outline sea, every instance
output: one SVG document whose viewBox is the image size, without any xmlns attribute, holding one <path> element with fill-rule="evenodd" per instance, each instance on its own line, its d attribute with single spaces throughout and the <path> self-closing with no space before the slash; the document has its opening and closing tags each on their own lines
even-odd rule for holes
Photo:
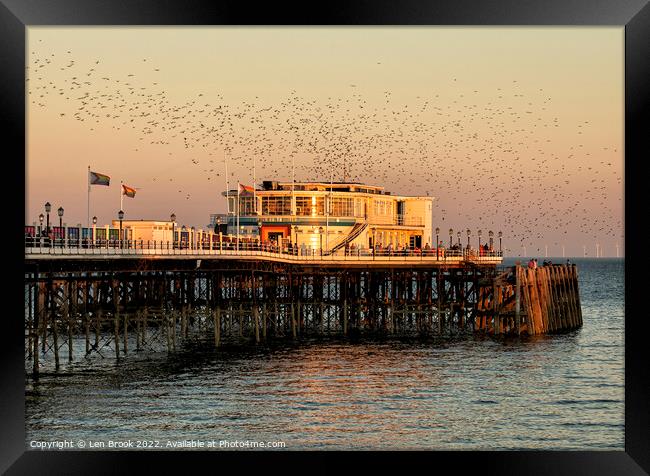
<svg viewBox="0 0 650 476">
<path fill-rule="evenodd" d="M 615 258 L 571 258 L 578 267 L 583 327 L 568 333 L 531 338 L 498 339 L 479 337 L 435 341 L 365 341 L 350 343 L 343 340 L 316 341 L 260 347 L 253 346 L 215 350 L 209 345 L 191 345 L 173 352 L 132 353 L 116 361 L 111 355 L 68 363 L 63 357 L 60 372 L 44 372 L 37 382 L 26 376 L 26 448 L 37 449 L 70 441 L 72 450 L 103 450 L 289 450 L 624 450 L 624 260 Z M 559 264 L 567 258 L 549 258 Z M 508 258 L 503 264 L 510 265 L 516 260 Z"/>
</svg>

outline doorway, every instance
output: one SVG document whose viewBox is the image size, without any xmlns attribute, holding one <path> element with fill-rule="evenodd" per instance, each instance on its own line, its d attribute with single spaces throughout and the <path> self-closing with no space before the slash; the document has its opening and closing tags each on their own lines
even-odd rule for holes
<svg viewBox="0 0 650 476">
<path fill-rule="evenodd" d="M 269 232 L 268 234 L 268 238 L 272 243 L 277 244 L 281 243 L 284 236 L 284 232 Z"/>
</svg>

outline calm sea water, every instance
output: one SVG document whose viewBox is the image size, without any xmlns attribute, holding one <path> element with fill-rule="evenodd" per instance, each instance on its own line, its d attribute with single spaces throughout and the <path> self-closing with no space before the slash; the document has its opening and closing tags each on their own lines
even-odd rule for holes
<svg viewBox="0 0 650 476">
<path fill-rule="evenodd" d="M 118 363 L 110 358 L 63 364 L 60 375 L 44 374 L 37 383 L 26 381 L 26 426 L 28 447 L 31 441 L 151 441 L 165 449 L 167 442 L 183 440 L 256 442 L 283 441 L 289 449 L 624 449 L 624 263 L 622 259 L 577 259 L 584 327 L 568 334 L 518 340 L 469 339 L 439 343 L 315 343 L 266 349 L 216 352 L 204 347 L 188 349 L 174 354 L 131 355 Z"/>
</svg>

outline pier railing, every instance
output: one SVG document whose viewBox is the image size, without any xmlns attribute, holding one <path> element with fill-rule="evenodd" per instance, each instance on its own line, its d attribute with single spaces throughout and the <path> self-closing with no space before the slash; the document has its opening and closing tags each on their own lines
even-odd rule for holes
<svg viewBox="0 0 650 476">
<path fill-rule="evenodd" d="M 25 256 L 104 256 L 108 257 L 129 256 L 175 256 L 236 257 L 264 257 L 295 261 L 399 261 L 412 262 L 416 261 L 439 262 L 455 262 L 502 263 L 502 253 L 498 251 L 480 251 L 469 249 L 456 250 L 452 249 L 408 249 L 404 250 L 370 249 L 341 249 L 330 255 L 324 250 L 301 247 L 283 247 L 258 243 L 240 242 L 197 243 L 136 240 L 82 240 L 37 238 L 29 237 L 25 240 Z"/>
</svg>

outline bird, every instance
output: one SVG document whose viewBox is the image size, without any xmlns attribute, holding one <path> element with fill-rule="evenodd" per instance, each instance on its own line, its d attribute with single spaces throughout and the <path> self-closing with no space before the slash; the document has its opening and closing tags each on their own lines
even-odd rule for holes
<svg viewBox="0 0 650 476">
<path fill-rule="evenodd" d="M 294 88 L 270 102 L 258 91 L 249 99 L 227 100 L 222 91 L 194 90 L 182 98 L 168 94 L 163 78 L 152 84 L 141 71 L 161 70 L 145 58 L 127 74 L 106 70 L 97 58 L 90 68 L 67 48 L 68 55 L 32 54 L 29 63 L 29 108 L 46 109 L 50 103 L 69 108 L 57 112 L 61 123 L 78 123 L 92 132 L 99 128 L 113 129 L 115 141 L 136 139 L 130 153 L 169 158 L 163 167 L 154 166 L 151 180 L 161 189 L 174 180 L 176 172 L 191 165 L 201 174 L 197 180 L 209 184 L 225 176 L 223 165 L 214 160 L 228 150 L 230 177 L 250 176 L 254 155 L 258 174 L 282 175 L 291 169 L 291 156 L 295 158 L 297 180 L 325 180 L 333 169 L 339 181 L 359 181 L 384 184 L 396 193 L 434 196 L 438 214 L 434 220 L 454 221 L 454 226 L 500 227 L 513 239 L 533 248 L 533 242 L 549 234 L 561 238 L 569 232 L 592 237 L 606 233 L 613 238 L 621 234 L 620 199 L 611 201 L 612 191 L 622 188 L 621 143 L 587 143 L 582 137 L 595 134 L 592 117 L 561 118 L 548 91 L 517 78 L 489 89 L 476 78 L 451 76 L 444 86 L 417 91 L 410 100 L 404 100 L 390 87 L 384 88 L 377 101 L 361 82 L 347 84 L 355 90 L 324 98 Z M 569 134 L 571 146 L 565 146 L 558 133 Z M 192 199 L 182 182 L 177 191 Z M 556 230 L 549 230 L 545 223 L 554 223 Z M 48 76 L 48 70 L 62 74 Z"/>
</svg>

